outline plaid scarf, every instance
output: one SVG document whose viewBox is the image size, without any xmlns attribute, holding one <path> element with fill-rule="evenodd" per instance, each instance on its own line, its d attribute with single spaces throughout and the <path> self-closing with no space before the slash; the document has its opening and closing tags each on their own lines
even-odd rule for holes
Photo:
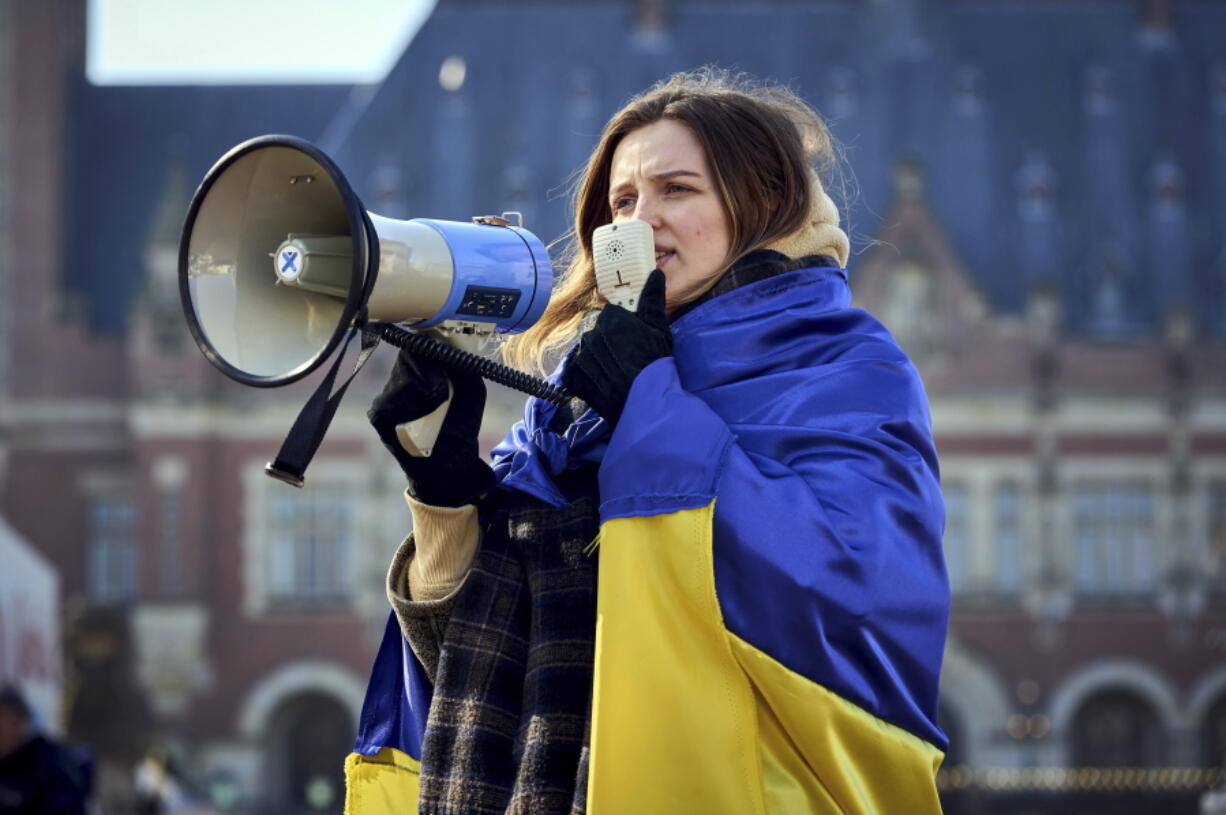
<svg viewBox="0 0 1226 815">
<path fill-rule="evenodd" d="M 484 532 L 480 551 L 452 609 L 441 651 L 423 747 L 419 811 L 436 815 L 486 814 L 493 815 L 578 815 L 585 811 L 596 612 L 596 558 L 585 553 L 599 531 L 597 464 L 584 463 L 553 476 L 553 483 L 566 500 L 560 508 L 518 490 L 500 491 L 482 506 Z M 766 249 L 744 257 L 705 295 L 672 315 L 672 319 L 732 289 L 801 267 L 836 265 L 827 258 L 809 257 L 798 262 Z M 560 435 L 586 408 L 576 399 L 567 409 L 559 409 L 550 428 Z"/>
<path fill-rule="evenodd" d="M 596 465 L 589 464 L 554 477 L 554 482 L 567 501 L 560 509 L 520 492 L 500 492 L 482 508 L 485 519 L 481 549 L 453 607 L 440 657 L 424 743 L 419 798 L 420 812 L 438 815 L 524 813 L 584 813 L 595 631 L 596 558 L 585 553 L 599 530 Z M 559 410 L 558 421 L 564 429 L 581 403 L 572 403 L 572 410 Z"/>
</svg>

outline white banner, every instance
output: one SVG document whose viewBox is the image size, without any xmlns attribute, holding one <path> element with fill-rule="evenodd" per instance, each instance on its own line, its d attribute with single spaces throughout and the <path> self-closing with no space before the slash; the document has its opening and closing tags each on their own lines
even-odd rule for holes
<svg viewBox="0 0 1226 815">
<path fill-rule="evenodd" d="M 60 729 L 59 710 L 61 679 L 58 577 L 53 567 L 0 517 L 0 682 L 15 682 L 20 686 L 34 712 L 35 725 L 54 732 Z"/>
</svg>

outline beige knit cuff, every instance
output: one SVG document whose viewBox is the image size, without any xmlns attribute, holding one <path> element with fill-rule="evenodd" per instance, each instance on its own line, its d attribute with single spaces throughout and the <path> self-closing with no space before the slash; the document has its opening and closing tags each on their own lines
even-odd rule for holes
<svg viewBox="0 0 1226 815">
<path fill-rule="evenodd" d="M 405 496 L 413 518 L 416 551 L 407 571 L 409 595 L 414 601 L 430 601 L 446 597 L 461 583 L 470 568 L 480 540 L 477 507 L 471 504 L 456 508 L 426 505 L 416 501 L 406 492 Z"/>
</svg>

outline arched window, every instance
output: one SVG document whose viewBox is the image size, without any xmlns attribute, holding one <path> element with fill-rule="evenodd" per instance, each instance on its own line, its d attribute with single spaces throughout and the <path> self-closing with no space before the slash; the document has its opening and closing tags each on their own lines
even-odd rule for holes
<svg viewBox="0 0 1226 815">
<path fill-rule="evenodd" d="M 263 783 L 264 804 L 275 806 L 277 812 L 339 812 L 344 796 L 343 762 L 356 734 L 355 725 L 347 711 L 332 697 L 318 693 L 302 693 L 283 702 L 272 717 L 264 741 L 266 776 Z"/>
<path fill-rule="evenodd" d="M 1159 766 L 1163 761 L 1165 738 L 1156 712 L 1145 700 L 1129 690 L 1113 689 L 1098 693 L 1083 703 L 1073 719 L 1072 765 L 1080 767 L 1138 767 Z"/>
</svg>

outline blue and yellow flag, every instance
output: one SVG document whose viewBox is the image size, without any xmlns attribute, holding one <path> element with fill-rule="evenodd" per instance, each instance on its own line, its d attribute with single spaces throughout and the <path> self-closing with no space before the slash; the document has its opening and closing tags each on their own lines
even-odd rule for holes
<svg viewBox="0 0 1226 815">
<path fill-rule="evenodd" d="M 934 777 L 947 742 L 936 724 L 938 678 L 948 618 L 949 593 L 940 541 L 944 514 L 926 399 L 916 370 L 879 322 L 851 305 L 844 270 L 808 268 L 749 284 L 697 307 L 674 323 L 675 355 L 652 363 L 636 379 L 622 417 L 600 455 L 601 524 L 595 675 L 587 804 L 590 813 L 939 813 Z M 392 621 L 376 664 L 356 752 L 349 760 L 349 813 L 411 811 L 429 687 Z M 547 451 L 534 451 L 531 433 L 511 433 L 517 483 L 548 480 Z"/>
</svg>

